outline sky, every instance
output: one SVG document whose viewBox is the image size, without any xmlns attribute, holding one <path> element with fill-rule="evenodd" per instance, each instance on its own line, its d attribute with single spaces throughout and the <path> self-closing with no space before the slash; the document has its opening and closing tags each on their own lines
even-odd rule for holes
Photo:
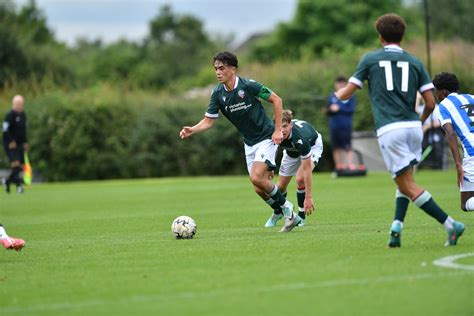
<svg viewBox="0 0 474 316">
<path fill-rule="evenodd" d="M 137 41 L 141 40 L 148 32 L 148 22 L 157 15 L 161 6 L 170 3 L 174 12 L 180 14 L 191 14 L 202 20 L 205 28 L 208 33 L 225 36 L 234 34 L 234 43 L 238 44 L 254 33 L 270 30 L 280 22 L 289 21 L 293 16 L 296 8 L 297 0 L 236 0 L 232 1 L 212 0 L 36 0 L 37 6 L 45 13 L 49 27 L 53 30 L 58 39 L 72 45 L 78 37 L 90 39 L 100 38 L 105 42 L 109 43 L 122 38 Z M 14 0 L 18 7 L 26 3 L 30 0 Z"/>
</svg>

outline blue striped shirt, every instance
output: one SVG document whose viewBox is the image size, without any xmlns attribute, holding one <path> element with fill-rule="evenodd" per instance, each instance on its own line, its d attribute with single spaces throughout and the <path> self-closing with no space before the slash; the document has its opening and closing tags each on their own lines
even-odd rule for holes
<svg viewBox="0 0 474 316">
<path fill-rule="evenodd" d="M 440 122 L 442 126 L 448 123 L 452 124 L 462 144 L 464 153 L 464 157 L 474 157 L 474 96 L 469 94 L 462 94 L 452 93 L 439 104 L 439 108 L 441 116 Z"/>
</svg>

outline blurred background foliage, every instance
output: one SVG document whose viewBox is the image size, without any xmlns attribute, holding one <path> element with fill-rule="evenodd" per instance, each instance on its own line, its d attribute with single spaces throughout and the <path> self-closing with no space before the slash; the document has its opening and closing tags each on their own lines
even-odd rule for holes
<svg viewBox="0 0 474 316">
<path fill-rule="evenodd" d="M 271 32 L 253 37 L 238 47 L 232 46 L 229 39 L 218 38 L 205 32 L 202 21 L 193 16 L 176 14 L 170 5 L 157 8 L 157 14 L 149 23 L 148 35 L 140 42 L 121 40 L 111 43 L 94 40 L 78 39 L 72 47 L 57 40 L 47 24 L 47 18 L 33 0 L 19 8 L 10 0 L 2 0 L 0 4 L 0 109 L 3 116 L 8 109 L 13 95 L 22 94 L 26 96 L 32 162 L 47 181 L 65 180 L 245 173 L 242 143 L 237 132 L 225 119 L 219 119 L 215 128 L 187 140 L 179 140 L 178 133 L 182 126 L 196 123 L 204 114 L 212 87 L 216 82 L 211 63 L 213 54 L 225 49 L 237 52 L 241 64 L 240 74 L 260 81 L 282 96 L 285 106 L 294 110 L 296 117 L 313 123 L 325 138 L 326 152 L 318 169 L 329 170 L 331 162 L 328 139 L 327 117 L 322 112 L 328 95 L 333 89 L 333 79 L 339 75 L 350 76 L 364 53 L 379 47 L 377 34 L 373 26 L 376 18 L 387 11 L 403 15 L 409 25 L 403 47 L 426 62 L 424 18 L 421 2 L 396 0 L 379 1 L 367 0 L 299 1 L 292 21 L 280 24 Z M 473 64 L 474 43 L 472 11 L 474 2 L 467 0 L 429 0 L 432 38 L 432 72 L 453 71 L 460 77 L 462 90 L 472 92 L 474 87 Z M 371 130 L 373 126 L 367 89 L 357 92 L 358 106 L 354 119 L 354 130 Z M 5 156 L 1 165 L 6 166 Z"/>
</svg>

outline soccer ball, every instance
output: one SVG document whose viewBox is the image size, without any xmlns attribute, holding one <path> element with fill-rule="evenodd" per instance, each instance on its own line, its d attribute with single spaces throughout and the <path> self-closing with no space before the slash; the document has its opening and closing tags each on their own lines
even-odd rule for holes
<svg viewBox="0 0 474 316">
<path fill-rule="evenodd" d="M 191 239 L 196 233 L 196 231 L 197 227 L 195 222 L 191 217 L 185 216 L 178 216 L 173 222 L 171 226 L 171 230 L 173 235 L 178 239 Z"/>
</svg>

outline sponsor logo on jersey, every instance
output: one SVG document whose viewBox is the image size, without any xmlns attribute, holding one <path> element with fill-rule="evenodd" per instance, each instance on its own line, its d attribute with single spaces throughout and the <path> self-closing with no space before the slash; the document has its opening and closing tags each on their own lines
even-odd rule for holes
<svg viewBox="0 0 474 316">
<path fill-rule="evenodd" d="M 239 90 L 238 92 L 238 96 L 243 99 L 245 96 L 245 92 L 243 90 Z"/>
<path fill-rule="evenodd" d="M 242 110 L 246 110 L 248 108 L 252 107 L 252 104 L 246 104 L 245 102 L 241 102 L 239 103 L 238 103 L 226 106 L 225 109 L 228 112 L 234 112 Z"/>
<path fill-rule="evenodd" d="M 224 102 L 226 101 L 226 96 L 224 96 L 222 97 Z"/>
<path fill-rule="evenodd" d="M 300 139 L 295 143 L 299 144 L 303 144 L 303 141 Z"/>
</svg>

